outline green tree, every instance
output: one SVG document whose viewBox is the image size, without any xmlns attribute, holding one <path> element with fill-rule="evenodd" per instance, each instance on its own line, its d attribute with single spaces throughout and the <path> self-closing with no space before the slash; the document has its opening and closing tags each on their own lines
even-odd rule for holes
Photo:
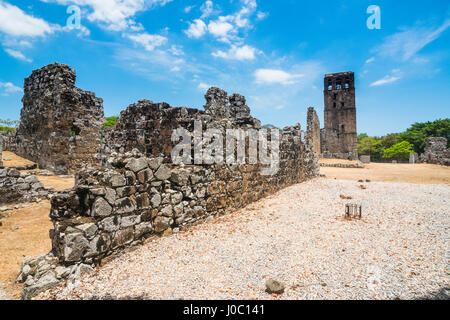
<svg viewBox="0 0 450 320">
<path fill-rule="evenodd" d="M 399 138 L 399 134 L 393 133 L 395 134 L 389 134 L 385 136 L 382 137 L 380 142 L 382 149 L 386 149 L 389 148 L 398 143 L 402 141 Z"/>
<path fill-rule="evenodd" d="M 399 134 L 399 139 L 407 141 L 413 145 L 414 150 L 418 153 L 422 153 L 426 144 L 426 140 L 430 137 L 443 137 L 447 138 L 448 147 L 450 145 L 450 118 L 440 119 L 431 122 L 415 123 L 409 128 L 404 132 Z"/>
<path fill-rule="evenodd" d="M 0 119 L 0 132 L 12 132 L 16 131 L 17 126 L 19 125 L 19 121 L 17 120 L 12 120 L 8 119 L 6 120 Z"/>
<path fill-rule="evenodd" d="M 118 118 L 120 117 L 117 116 L 112 116 L 108 117 L 105 117 L 106 122 L 102 125 L 102 128 L 108 127 L 112 127 L 115 126 L 116 123 Z"/>
<path fill-rule="evenodd" d="M 359 155 L 370 155 L 374 162 L 375 161 L 379 161 L 381 157 L 380 150 L 380 142 L 381 142 L 378 138 L 374 137 L 370 137 L 366 135 L 365 138 L 363 135 L 360 140 L 358 144 L 358 151 Z"/>
<path fill-rule="evenodd" d="M 384 150 L 383 157 L 384 158 L 394 159 L 400 161 L 409 159 L 409 154 L 414 152 L 413 145 L 407 141 L 403 141 L 396 144 L 389 148 Z"/>
</svg>

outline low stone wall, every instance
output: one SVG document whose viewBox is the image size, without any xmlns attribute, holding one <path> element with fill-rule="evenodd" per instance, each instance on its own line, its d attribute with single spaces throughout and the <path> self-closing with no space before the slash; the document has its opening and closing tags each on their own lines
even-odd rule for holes
<svg viewBox="0 0 450 320">
<path fill-rule="evenodd" d="M 345 164 L 339 163 L 320 163 L 320 166 L 323 167 L 331 167 L 348 168 L 364 168 L 364 164 L 360 163 Z"/>
<path fill-rule="evenodd" d="M 36 176 L 29 173 L 21 172 L 14 168 L 5 168 L 0 170 L 0 204 L 7 204 L 19 202 L 30 202 L 48 198 L 49 196 L 54 190 L 50 188 L 45 188 Z"/>
<path fill-rule="evenodd" d="M 424 152 L 420 157 L 420 161 L 432 164 L 436 164 L 450 166 L 450 148 L 447 148 L 447 139 L 443 137 L 432 137 L 427 139 L 426 146 Z"/>
</svg>

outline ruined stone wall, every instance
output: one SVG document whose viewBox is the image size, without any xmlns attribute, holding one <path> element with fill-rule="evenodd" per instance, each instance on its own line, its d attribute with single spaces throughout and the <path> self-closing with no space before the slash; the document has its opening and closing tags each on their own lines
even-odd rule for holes
<svg viewBox="0 0 450 320">
<path fill-rule="evenodd" d="M 170 161 L 173 144 L 171 138 L 173 130 L 181 127 L 192 132 L 194 128 L 194 121 L 201 121 L 204 128 L 214 128 L 224 131 L 225 129 L 238 128 L 246 129 L 251 128 L 260 129 L 260 121 L 250 116 L 250 109 L 246 104 L 245 97 L 238 94 L 234 94 L 228 97 L 226 92 L 218 88 L 211 87 L 205 95 L 206 103 L 203 110 L 181 107 L 174 108 L 166 103 L 157 103 L 147 100 L 141 100 L 137 103 L 131 105 L 121 113 L 114 128 L 110 128 L 105 131 L 103 137 L 104 144 L 103 149 L 104 155 L 113 152 L 128 152 L 135 148 L 148 156 L 163 156 L 166 163 Z"/>
<path fill-rule="evenodd" d="M 264 176 L 260 174 L 262 164 L 248 165 L 189 165 L 183 166 L 167 165 L 163 163 L 163 158 L 146 158 L 136 150 L 123 156 L 115 156 L 108 159 L 107 168 L 99 170 L 89 169 L 81 171 L 76 177 L 76 186 L 72 191 L 59 193 L 52 200 L 51 218 L 55 226 L 51 233 L 53 254 L 59 258 L 60 262 L 67 265 L 79 262 L 90 263 L 97 262 L 107 255 L 131 243 L 138 242 L 146 237 L 179 230 L 213 217 L 224 214 L 228 211 L 239 208 L 290 185 L 301 182 L 318 175 L 318 159 L 311 146 L 301 141 L 300 134 L 290 131 L 282 134 L 280 168 L 277 174 Z"/>
<path fill-rule="evenodd" d="M 14 168 L 5 168 L 0 170 L 0 205 L 13 203 L 37 201 L 41 199 L 47 199 L 50 194 L 56 190 L 44 187 L 35 175 L 25 172 L 21 172 Z"/>
<path fill-rule="evenodd" d="M 310 143 L 312 146 L 313 151 L 318 154 L 322 153 L 321 152 L 320 139 L 321 139 L 320 132 L 320 122 L 316 112 L 313 107 L 309 107 L 308 109 L 307 118 L 307 138 L 310 139 Z"/>
<path fill-rule="evenodd" d="M 338 158 L 354 160 L 358 160 L 357 147 L 356 110 L 355 97 L 354 72 L 340 72 L 342 73 L 327 74 L 324 79 L 324 127 L 321 132 L 321 146 L 322 156 L 328 158 Z"/>
<path fill-rule="evenodd" d="M 103 112 L 102 99 L 95 97 L 94 93 L 81 90 L 75 87 L 75 71 L 65 64 L 54 63 L 32 72 L 31 76 L 25 79 L 23 103 L 20 122 L 15 141 L 15 152 L 21 156 L 37 163 L 40 167 L 60 173 L 74 172 L 90 164 L 99 164 L 100 138 L 100 131 L 104 116 Z"/>
<path fill-rule="evenodd" d="M 447 139 L 444 137 L 432 137 L 427 139 L 426 145 L 423 153 L 420 157 L 420 161 L 432 164 L 436 164 L 450 166 L 450 148 L 447 148 Z"/>
<path fill-rule="evenodd" d="M 52 198 L 51 218 L 55 229 L 51 231 L 52 252 L 59 260 L 61 264 L 70 265 L 78 263 L 96 263 L 106 256 L 130 244 L 137 243 L 150 236 L 173 232 L 239 208 L 290 185 L 319 176 L 318 154 L 313 151 L 312 139 L 307 139 L 299 124 L 284 128 L 280 134 L 280 147 L 279 169 L 275 175 L 261 175 L 261 169 L 268 166 L 260 163 L 233 165 L 222 164 L 206 165 L 179 165 L 169 164 L 173 143 L 171 139 L 172 131 L 180 126 L 192 131 L 196 120 L 201 120 L 202 128 L 260 128 L 260 122 L 252 117 L 243 97 L 236 94 L 228 97 L 225 91 L 212 87 L 206 94 L 205 111 L 185 108 L 173 108 L 166 104 L 142 100 L 128 107 L 121 115 L 115 127 L 104 132 L 105 147 L 104 169 L 84 169 L 77 174 L 75 188 L 67 192 L 62 192 Z M 128 151 L 132 147 L 132 152 L 106 154 L 110 151 Z M 317 126 L 312 115 L 309 125 Z M 308 132 L 313 132 L 318 128 L 308 127 Z"/>
</svg>

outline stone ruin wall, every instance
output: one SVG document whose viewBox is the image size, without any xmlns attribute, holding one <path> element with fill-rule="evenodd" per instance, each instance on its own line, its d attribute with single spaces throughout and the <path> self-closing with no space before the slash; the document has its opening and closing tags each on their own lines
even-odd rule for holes
<svg viewBox="0 0 450 320">
<path fill-rule="evenodd" d="M 320 122 L 317 114 L 313 107 L 309 107 L 308 109 L 307 116 L 307 137 L 310 141 L 309 142 L 312 146 L 313 151 L 317 154 L 320 155 L 321 151 L 321 147 L 320 142 L 321 144 L 320 129 Z"/>
<path fill-rule="evenodd" d="M 163 103 L 155 103 L 145 100 L 130 106 L 122 112 L 116 126 L 105 136 L 106 147 L 122 152 L 132 148 L 131 152 L 111 154 L 105 161 L 103 169 L 84 169 L 76 175 L 76 187 L 71 191 L 58 193 L 52 200 L 51 218 L 55 226 L 51 233 L 53 253 L 62 264 L 68 265 L 76 263 L 97 263 L 104 257 L 130 244 L 138 242 L 147 237 L 176 231 L 239 208 L 273 193 L 285 187 L 318 176 L 319 172 L 318 159 L 310 139 L 303 139 L 304 134 L 299 125 L 284 128 L 281 132 L 279 169 L 276 175 L 261 175 L 262 164 L 220 165 L 175 165 L 167 163 L 170 158 L 172 130 L 180 126 L 192 129 L 194 120 L 201 119 L 205 128 L 213 124 L 233 128 L 237 127 L 260 128 L 259 121 L 251 117 L 244 97 L 235 94 L 226 99 L 226 92 L 213 87 L 207 92 L 205 111 L 183 108 L 173 108 Z M 318 118 L 313 108 L 310 112 L 313 119 Z M 234 114 L 233 107 L 239 111 Z M 314 131 L 308 127 L 308 132 Z"/>
<path fill-rule="evenodd" d="M 260 121 L 250 116 L 250 109 L 246 104 L 246 99 L 242 95 L 234 94 L 228 97 L 227 92 L 212 86 L 205 95 L 206 103 L 203 110 L 183 107 L 174 108 L 165 103 L 154 103 L 148 100 L 141 100 L 137 103 L 131 105 L 121 113 L 114 128 L 105 128 L 103 138 L 104 142 L 103 153 L 108 154 L 112 152 L 128 152 L 135 148 L 147 156 L 163 156 L 166 163 L 170 162 L 173 144 L 171 140 L 172 131 L 180 127 L 192 132 L 194 128 L 194 121 L 202 121 L 203 129 L 210 128 L 217 128 L 223 132 L 227 129 L 235 128 L 248 129 L 260 129 Z"/>
<path fill-rule="evenodd" d="M 32 72 L 31 76 L 25 79 L 24 87 L 23 106 L 21 113 L 20 123 L 16 135 L 11 135 L 5 146 L 12 151 L 25 158 L 38 163 L 40 168 L 52 170 L 57 173 L 73 173 L 90 164 L 94 165 L 99 164 L 100 138 L 101 126 L 104 120 L 102 99 L 95 97 L 94 93 L 75 88 L 75 71 L 65 64 L 54 63 Z"/>
<path fill-rule="evenodd" d="M 423 153 L 420 157 L 420 161 L 432 164 L 436 164 L 450 166 L 450 148 L 447 148 L 447 139 L 444 137 L 432 137 L 427 139 L 425 148 Z"/>
</svg>

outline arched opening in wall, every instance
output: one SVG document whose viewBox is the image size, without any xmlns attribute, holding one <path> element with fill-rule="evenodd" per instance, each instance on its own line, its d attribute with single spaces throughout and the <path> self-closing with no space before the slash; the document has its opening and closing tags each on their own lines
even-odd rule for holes
<svg viewBox="0 0 450 320">
<path fill-rule="evenodd" d="M 333 108 L 336 109 L 336 102 L 333 103 Z"/>
<path fill-rule="evenodd" d="M 345 131 L 345 125 L 341 125 L 341 133 L 344 133 Z"/>
</svg>

